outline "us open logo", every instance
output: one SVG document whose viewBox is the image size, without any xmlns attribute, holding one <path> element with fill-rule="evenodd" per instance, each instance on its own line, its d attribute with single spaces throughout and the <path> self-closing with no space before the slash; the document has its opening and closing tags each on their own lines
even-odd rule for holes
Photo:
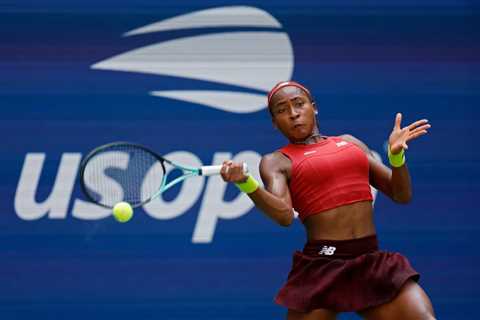
<svg viewBox="0 0 480 320">
<path fill-rule="evenodd" d="M 146 93 L 152 96 L 179 100 L 232 113 L 249 113 L 258 111 L 266 107 L 266 92 L 280 80 L 288 80 L 292 77 L 294 58 L 290 38 L 282 29 L 282 25 L 266 11 L 249 6 L 230 6 L 197 11 L 153 23 L 126 32 L 123 37 L 140 37 L 147 34 L 174 30 L 231 28 L 254 29 L 256 31 L 236 31 L 209 33 L 154 43 L 99 61 L 91 66 L 92 70 L 131 72 L 175 77 L 217 84 L 226 90 L 162 90 L 162 88 Z M 53 186 L 45 186 L 51 190 L 43 201 L 37 201 L 37 190 L 41 188 L 40 179 L 47 157 L 45 153 L 26 153 L 15 196 L 14 206 L 17 217 L 25 221 L 34 221 L 47 218 L 52 220 L 65 219 L 70 215 L 78 220 L 100 220 L 111 216 L 111 211 L 72 196 L 82 154 L 69 152 L 62 154 Z M 142 208 L 147 215 L 158 220 L 168 220 L 177 218 L 189 210 L 197 201 L 201 202 L 191 241 L 195 243 L 209 243 L 213 241 L 218 221 L 236 219 L 248 213 L 254 207 L 251 201 L 245 194 L 240 194 L 234 199 L 227 202 L 223 198 L 227 186 L 219 177 L 199 178 L 184 181 L 176 198 L 168 203 L 160 197 Z M 251 173 L 259 178 L 258 165 L 261 156 L 255 151 L 245 150 L 236 154 L 225 152 L 213 152 L 210 164 L 219 164 L 228 159 L 249 163 Z M 195 167 L 203 165 L 198 156 L 186 150 L 180 150 L 164 155 L 171 160 Z M 71 202 L 73 208 L 68 212 Z"/>
<path fill-rule="evenodd" d="M 147 34 L 176 30 L 206 28 L 244 27 L 260 29 L 253 31 L 219 32 L 180 38 L 156 43 L 129 51 L 91 65 L 91 69 L 142 73 L 185 78 L 234 86 L 235 90 L 162 90 L 149 91 L 149 95 L 180 100 L 235 113 L 248 113 L 258 111 L 266 107 L 266 94 L 278 81 L 291 79 L 294 66 L 294 57 L 292 45 L 288 34 L 282 31 L 282 24 L 267 12 L 254 7 L 242 6 L 229 6 L 198 11 L 157 22 L 126 32 L 123 37 L 137 37 Z"/>
</svg>

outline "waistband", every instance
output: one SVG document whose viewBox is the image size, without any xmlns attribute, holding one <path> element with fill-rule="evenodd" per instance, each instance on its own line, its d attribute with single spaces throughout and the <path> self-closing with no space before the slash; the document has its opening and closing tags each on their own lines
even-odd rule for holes
<svg viewBox="0 0 480 320">
<path fill-rule="evenodd" d="M 355 239 L 341 240 L 318 240 L 308 241 L 303 248 L 303 253 L 308 256 L 315 257 L 344 258 L 353 258 L 366 253 L 374 252 L 378 250 L 378 241 L 376 235 L 369 236 Z"/>
</svg>

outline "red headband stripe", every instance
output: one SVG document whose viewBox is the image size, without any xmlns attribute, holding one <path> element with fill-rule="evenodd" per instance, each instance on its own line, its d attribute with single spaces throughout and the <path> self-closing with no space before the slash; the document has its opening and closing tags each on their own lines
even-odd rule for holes
<svg viewBox="0 0 480 320">
<path fill-rule="evenodd" d="M 285 81 L 279 83 L 272 88 L 268 95 L 268 105 L 270 105 L 270 103 L 271 99 L 276 92 L 281 89 L 288 86 L 294 86 L 304 91 L 310 98 L 311 100 L 311 95 L 309 90 L 302 85 L 294 81 Z"/>
</svg>

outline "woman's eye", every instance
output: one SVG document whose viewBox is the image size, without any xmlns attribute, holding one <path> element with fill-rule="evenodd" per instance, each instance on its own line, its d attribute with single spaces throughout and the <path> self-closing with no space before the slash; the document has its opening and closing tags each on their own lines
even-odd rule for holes
<svg viewBox="0 0 480 320">
<path fill-rule="evenodd" d="M 285 110 L 285 108 L 281 108 L 277 109 L 277 114 L 283 113 Z"/>
</svg>

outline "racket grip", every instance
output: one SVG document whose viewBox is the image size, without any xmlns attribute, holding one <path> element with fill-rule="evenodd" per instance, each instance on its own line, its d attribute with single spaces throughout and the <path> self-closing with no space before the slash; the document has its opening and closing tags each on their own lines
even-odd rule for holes
<svg viewBox="0 0 480 320">
<path fill-rule="evenodd" d="M 201 175 L 203 176 L 207 176 L 216 175 L 220 174 L 220 173 L 222 166 L 223 165 L 214 165 L 212 166 L 202 166 L 201 169 Z M 243 163 L 243 172 L 244 174 L 248 174 L 248 167 L 246 163 Z"/>
</svg>

